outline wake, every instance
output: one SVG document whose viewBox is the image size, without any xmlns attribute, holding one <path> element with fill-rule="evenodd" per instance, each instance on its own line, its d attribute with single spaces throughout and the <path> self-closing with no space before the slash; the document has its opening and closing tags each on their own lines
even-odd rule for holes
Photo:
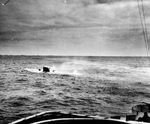
<svg viewBox="0 0 150 124">
<path fill-rule="evenodd" d="M 50 72 L 43 72 L 43 71 L 41 68 L 40 70 L 35 68 L 26 68 L 25 70 L 32 73 L 42 73 L 53 74 L 57 75 L 55 74 L 60 75 L 72 75 L 79 76 L 82 74 L 80 73 L 79 72 L 79 71 L 75 69 L 74 70 L 66 69 L 61 69 L 58 67 L 54 66 L 50 68 Z"/>
</svg>

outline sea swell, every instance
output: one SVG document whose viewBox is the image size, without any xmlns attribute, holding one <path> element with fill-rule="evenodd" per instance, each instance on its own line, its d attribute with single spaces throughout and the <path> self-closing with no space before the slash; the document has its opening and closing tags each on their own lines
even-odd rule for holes
<svg viewBox="0 0 150 124">
<path fill-rule="evenodd" d="M 91 57 L 85 58 L 85 57 L 74 60 L 74 57 L 39 57 L 16 56 L 12 57 L 2 57 L 3 60 L 0 64 L 1 69 L 0 74 L 0 122 L 5 123 L 11 122 L 17 119 L 31 115 L 40 112 L 51 110 L 61 110 L 75 113 L 93 115 L 108 116 L 121 115 L 125 115 L 131 113 L 131 107 L 136 104 L 140 102 L 148 102 L 149 100 L 150 93 L 148 71 L 147 67 L 142 63 L 143 59 L 139 58 L 113 58 Z M 49 66 L 59 70 L 60 73 L 50 74 L 52 73 L 40 73 L 32 72 L 32 70 L 25 70 L 28 69 L 38 69 L 45 65 L 49 65 Z M 136 59 L 136 63 L 132 64 L 130 63 Z M 74 74 L 74 69 L 76 71 Z M 138 75 L 142 75 L 141 77 Z"/>
</svg>

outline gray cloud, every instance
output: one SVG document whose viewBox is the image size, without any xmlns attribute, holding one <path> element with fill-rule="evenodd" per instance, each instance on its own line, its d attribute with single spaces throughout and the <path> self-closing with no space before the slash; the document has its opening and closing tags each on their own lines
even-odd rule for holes
<svg viewBox="0 0 150 124">
<path fill-rule="evenodd" d="M 37 52 L 36 50 L 37 48 L 42 50 L 42 43 L 45 50 L 44 54 L 49 52 L 55 53 L 63 51 L 65 53 L 77 50 L 77 53 L 81 53 L 85 51 L 89 54 L 93 52 L 95 54 L 101 53 L 106 54 L 101 50 L 108 50 L 107 54 L 112 53 L 116 54 L 119 50 L 118 48 L 122 49 L 126 46 L 127 48 L 127 41 L 130 42 L 135 43 L 135 39 L 136 40 L 140 39 L 139 42 L 142 40 L 141 35 L 140 19 L 138 14 L 138 10 L 136 1 L 130 0 L 33 0 L 11 0 L 11 2 L 5 6 L 0 6 L 0 35 L 1 49 L 5 50 L 3 46 L 5 42 L 5 47 L 7 46 L 9 51 L 9 45 L 12 44 L 11 49 L 15 48 L 17 53 L 18 46 L 25 48 L 23 50 L 27 52 L 30 43 L 31 53 Z M 149 12 L 150 8 L 150 1 L 145 1 L 144 4 L 146 15 L 146 20 L 148 27 L 150 22 L 150 16 Z M 135 49 L 140 48 L 136 44 L 134 47 Z M 140 35 L 137 39 L 136 37 L 136 33 Z M 130 49 L 126 48 L 126 52 Z M 23 49 L 19 48 L 20 52 Z M 92 48 L 88 48 L 89 45 Z M 21 43 L 18 41 L 22 41 Z M 48 49 L 51 48 L 51 50 Z"/>
<path fill-rule="evenodd" d="M 65 0 L 67 2 L 64 2 L 64 0 L 46 0 L 41 1 L 39 0 L 34 1 L 30 0 L 26 1 L 25 0 L 19 1 L 20 0 L 15 0 L 8 4 L 8 6 L 2 7 L 0 8 L 1 22 L 2 25 L 5 25 L 5 23 L 13 24 L 30 26 L 32 27 L 37 26 L 54 25 L 58 26 L 65 25 L 73 25 L 94 24 L 106 24 L 106 26 L 109 22 L 108 20 L 112 21 L 116 19 L 127 20 L 129 16 L 132 18 L 137 18 L 137 3 L 131 0 L 127 2 L 127 0 L 121 0 L 122 2 L 117 3 L 118 0 Z M 96 3 L 113 3 L 111 2 L 116 2 L 115 4 L 108 4 L 102 5 Z"/>
<path fill-rule="evenodd" d="M 98 3 L 109 3 L 111 1 L 109 0 L 97 0 Z"/>
</svg>

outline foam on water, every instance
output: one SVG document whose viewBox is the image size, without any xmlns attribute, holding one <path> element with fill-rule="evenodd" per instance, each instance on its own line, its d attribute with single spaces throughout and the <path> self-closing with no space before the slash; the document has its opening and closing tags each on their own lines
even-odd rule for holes
<svg viewBox="0 0 150 124">
<path fill-rule="evenodd" d="M 43 73 L 43 71 L 39 71 L 39 69 L 31 68 L 25 68 L 24 70 L 35 73 Z"/>
<path fill-rule="evenodd" d="M 49 74 L 66 75 L 73 75 L 90 77 L 101 78 L 106 78 L 114 80 L 121 79 L 121 80 L 126 78 L 127 76 L 138 77 L 138 75 L 142 75 L 143 78 L 148 78 L 149 74 L 150 76 L 150 71 L 149 67 L 131 67 L 126 64 L 119 63 L 115 63 L 115 64 L 108 62 L 110 63 L 101 63 L 98 61 L 97 61 L 81 60 L 74 59 L 72 60 L 67 60 L 67 61 L 62 63 L 58 65 L 54 64 L 49 65 L 46 67 L 49 67 L 51 71 L 47 73 Z M 30 71 L 28 72 L 39 73 L 43 73 L 42 68 L 39 72 L 39 69 L 35 68 L 27 68 L 24 70 Z"/>
<path fill-rule="evenodd" d="M 64 74 L 67 75 L 78 75 L 78 76 L 82 74 L 78 72 L 79 71 L 73 68 L 72 69 L 66 66 L 64 67 L 65 66 L 61 67 L 57 67 L 53 65 L 54 66 L 50 67 L 50 72 L 46 72 L 47 74 L 51 74 L 64 75 Z M 40 69 L 29 68 L 27 68 L 24 70 L 34 73 L 46 73 L 44 72 L 43 71 L 42 69 L 38 70 Z"/>
</svg>

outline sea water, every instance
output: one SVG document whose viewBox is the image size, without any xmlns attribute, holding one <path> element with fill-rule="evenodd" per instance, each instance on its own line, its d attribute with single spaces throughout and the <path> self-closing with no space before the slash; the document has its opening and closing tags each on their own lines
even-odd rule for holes
<svg viewBox="0 0 150 124">
<path fill-rule="evenodd" d="M 141 102 L 150 102 L 150 69 L 149 62 L 148 58 L 144 57 L 89 57 L 49 56 L 0 56 L 0 119 L 5 123 L 11 122 L 18 119 L 34 114 L 45 111 L 51 111 L 60 110 L 68 112 L 90 115 L 96 115 L 108 117 L 109 116 L 119 115 L 124 116 L 131 113 L 131 107 Z M 49 67 L 52 72 L 45 73 L 38 70 L 43 68 L 43 66 Z"/>
</svg>

